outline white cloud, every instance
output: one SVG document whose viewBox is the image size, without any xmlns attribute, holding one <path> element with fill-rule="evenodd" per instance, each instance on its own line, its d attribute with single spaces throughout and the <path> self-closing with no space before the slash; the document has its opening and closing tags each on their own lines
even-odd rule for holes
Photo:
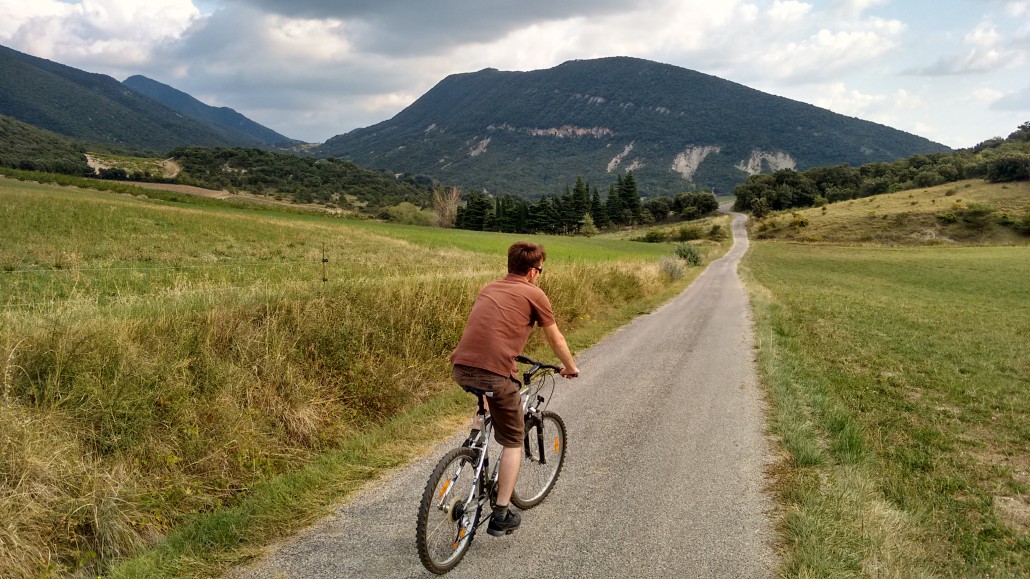
<svg viewBox="0 0 1030 579">
<path fill-rule="evenodd" d="M 989 48 L 997 45 L 1000 38 L 1000 34 L 992 23 L 986 21 L 980 23 L 973 30 L 966 34 L 964 41 L 965 44 L 980 47 Z"/>
<path fill-rule="evenodd" d="M 973 90 L 972 99 L 977 102 L 985 104 L 991 104 L 1005 96 L 1005 92 L 987 88 Z"/>
<path fill-rule="evenodd" d="M 812 9 L 812 5 L 806 3 L 793 0 L 782 1 L 777 0 L 769 10 L 768 13 L 772 19 L 781 22 L 795 22 L 799 21 L 807 15 Z"/>
<path fill-rule="evenodd" d="M 149 0 L 145 3 L 132 0 L 83 0 L 71 3 L 42 0 L 27 1 L 0 0 L 0 10 L 5 17 L 0 27 L 0 38 L 7 44 L 34 55 L 72 65 L 87 63 L 118 67 L 138 66 L 148 61 L 155 45 L 180 37 L 200 15 L 190 0 Z"/>
</svg>

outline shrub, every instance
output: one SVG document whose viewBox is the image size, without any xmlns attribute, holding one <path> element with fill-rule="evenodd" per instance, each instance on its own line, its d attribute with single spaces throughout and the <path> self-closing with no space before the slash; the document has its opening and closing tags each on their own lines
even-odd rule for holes
<svg viewBox="0 0 1030 579">
<path fill-rule="evenodd" d="M 674 233 L 674 239 L 681 242 L 702 239 L 705 235 L 703 227 L 699 224 L 689 224 L 681 227 Z"/>
<path fill-rule="evenodd" d="M 805 217 L 798 213 L 793 213 L 792 218 L 790 225 L 792 228 L 799 229 L 805 227 L 809 225 L 809 220 Z"/>
<path fill-rule="evenodd" d="M 698 266 L 702 264 L 703 260 L 703 255 L 700 248 L 698 246 L 688 243 L 681 243 L 676 246 L 675 251 L 676 255 L 681 259 L 685 261 L 692 266 Z"/>
<path fill-rule="evenodd" d="M 965 223 L 972 229 L 983 230 L 990 226 L 993 214 L 998 210 L 995 207 L 984 204 L 979 204 L 973 203 L 961 211 L 958 216 Z"/>
<path fill-rule="evenodd" d="M 1007 153 L 988 160 L 987 165 L 987 180 L 992 182 L 1021 181 L 1030 180 L 1030 154 L 1024 153 Z"/>
<path fill-rule="evenodd" d="M 939 213 L 934 217 L 940 222 L 944 224 L 953 224 L 957 222 L 958 216 L 954 212 L 948 211 L 946 212 Z"/>
<path fill-rule="evenodd" d="M 642 236 L 637 237 L 632 240 L 649 243 L 660 243 L 668 240 L 668 235 L 664 232 L 653 229 L 650 229 Z"/>
<path fill-rule="evenodd" d="M 713 224 L 708 234 L 708 239 L 715 241 L 720 241 L 724 240 L 728 238 L 728 233 L 722 225 L 718 224 Z"/>
<path fill-rule="evenodd" d="M 660 263 L 660 268 L 663 274 L 671 281 L 675 281 L 683 277 L 684 271 L 682 264 L 678 260 L 667 257 L 663 257 Z"/>
</svg>

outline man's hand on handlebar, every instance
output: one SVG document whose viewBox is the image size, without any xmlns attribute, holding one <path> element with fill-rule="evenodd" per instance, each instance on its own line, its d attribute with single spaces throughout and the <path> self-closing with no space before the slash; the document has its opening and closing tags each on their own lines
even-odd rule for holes
<svg viewBox="0 0 1030 579">
<path fill-rule="evenodd" d="M 562 368 L 559 373 L 559 374 L 567 379 L 572 379 L 578 377 L 580 372 L 579 372 L 578 368 Z"/>
</svg>

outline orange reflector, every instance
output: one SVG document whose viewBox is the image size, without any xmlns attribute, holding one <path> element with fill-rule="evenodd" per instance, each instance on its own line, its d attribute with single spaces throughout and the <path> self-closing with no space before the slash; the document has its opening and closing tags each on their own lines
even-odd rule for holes
<svg viewBox="0 0 1030 579">
<path fill-rule="evenodd" d="M 560 452 L 560 437 L 556 436 L 554 440 L 554 448 L 556 453 Z"/>
<path fill-rule="evenodd" d="M 455 541 L 452 545 L 452 549 L 457 549 L 459 545 L 460 540 L 464 538 L 466 534 L 466 530 L 463 528 L 459 530 L 458 541 Z"/>
<path fill-rule="evenodd" d="M 442 498 L 446 493 L 451 485 L 451 481 L 449 480 L 447 481 L 446 481 L 439 494 L 438 498 Z"/>
</svg>

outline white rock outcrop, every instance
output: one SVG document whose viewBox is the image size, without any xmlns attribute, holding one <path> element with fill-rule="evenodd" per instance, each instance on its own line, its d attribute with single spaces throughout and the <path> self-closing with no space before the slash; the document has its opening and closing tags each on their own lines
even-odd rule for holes
<svg viewBox="0 0 1030 579">
<path fill-rule="evenodd" d="M 469 155 L 473 157 L 477 156 L 485 152 L 492 138 L 488 137 L 480 141 L 473 146 L 469 151 Z"/>
<path fill-rule="evenodd" d="M 709 154 L 715 153 L 719 153 L 721 149 L 717 146 L 695 146 L 688 148 L 676 156 L 672 163 L 671 169 L 675 172 L 679 173 L 685 181 L 692 181 L 693 176 L 700 165 Z"/>
<path fill-rule="evenodd" d="M 617 154 L 609 163 L 607 167 L 607 172 L 611 173 L 633 149 L 634 143 L 632 142 L 626 146 L 621 153 Z"/>
<path fill-rule="evenodd" d="M 768 152 L 756 150 L 752 152 L 750 159 L 737 163 L 736 168 L 750 175 L 755 175 L 763 172 L 763 163 L 772 172 L 782 169 L 794 169 L 796 166 L 796 162 L 787 152 Z"/>
</svg>

